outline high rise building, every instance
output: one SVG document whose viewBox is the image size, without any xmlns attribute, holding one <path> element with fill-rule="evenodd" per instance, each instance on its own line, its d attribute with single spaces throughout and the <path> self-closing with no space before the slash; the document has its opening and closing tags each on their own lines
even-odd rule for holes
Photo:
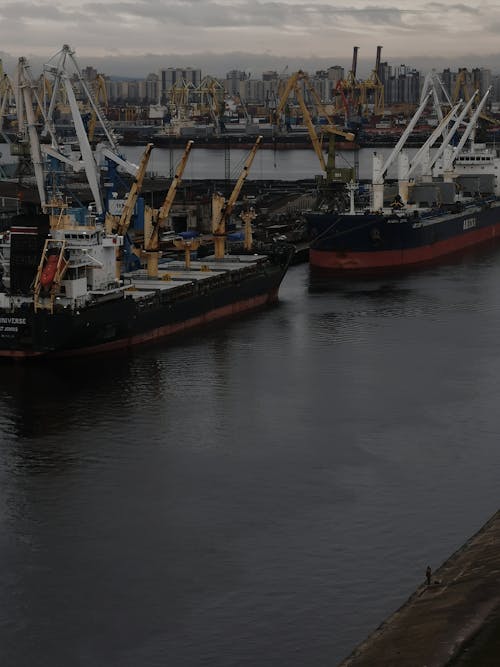
<svg viewBox="0 0 500 667">
<path fill-rule="evenodd" d="M 240 88 L 240 82 L 245 80 L 250 77 L 244 71 L 236 70 L 232 70 L 226 74 L 226 78 L 224 82 L 224 87 L 226 91 L 229 95 L 239 94 Z"/>
<path fill-rule="evenodd" d="M 161 90 L 161 95 L 165 96 L 172 87 L 176 84 L 189 83 L 196 87 L 200 85 L 202 79 L 201 70 L 190 67 L 186 68 L 176 68 L 170 67 L 159 71 L 159 75 Z"/>
</svg>

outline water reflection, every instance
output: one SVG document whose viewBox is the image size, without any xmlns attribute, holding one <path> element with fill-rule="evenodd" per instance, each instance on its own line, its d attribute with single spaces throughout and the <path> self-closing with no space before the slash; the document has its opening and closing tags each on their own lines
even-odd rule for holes
<svg viewBox="0 0 500 667">
<path fill-rule="evenodd" d="M 10 425 L 10 437 L 29 439 L 64 433 L 66 429 L 78 427 L 83 429 L 96 426 L 115 410 L 122 410 L 124 415 L 137 404 L 138 396 L 145 402 L 152 397 L 160 398 L 164 390 L 165 378 L 157 358 L 151 357 L 141 357 L 134 353 L 121 353 L 103 357 L 98 356 L 85 359 L 49 360 L 23 363 L 5 364 L 2 369 L 2 385 L 0 389 L 0 404 L 3 417 Z"/>
</svg>

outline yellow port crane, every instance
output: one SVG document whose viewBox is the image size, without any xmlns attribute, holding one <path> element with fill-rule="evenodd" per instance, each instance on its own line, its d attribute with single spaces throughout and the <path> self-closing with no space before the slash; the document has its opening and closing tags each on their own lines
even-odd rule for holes
<svg viewBox="0 0 500 667">
<path fill-rule="evenodd" d="M 363 114 L 366 115 L 370 112 L 369 106 L 370 102 L 373 106 L 373 111 L 374 115 L 382 115 L 384 111 L 384 87 L 380 78 L 380 66 L 382 46 L 377 46 L 375 66 L 367 80 L 360 84 L 361 88 L 361 97 L 360 102 Z"/>
<path fill-rule="evenodd" d="M 338 178 L 342 180 L 346 177 L 352 177 L 351 169 L 349 175 L 340 172 L 344 170 L 338 170 L 335 165 L 335 136 L 340 136 L 349 141 L 354 141 L 355 135 L 351 132 L 345 131 L 336 126 L 332 117 L 326 110 L 310 81 L 307 73 L 300 70 L 292 75 L 288 80 L 281 95 L 276 111 L 276 120 L 280 117 L 289 97 L 293 92 L 301 110 L 314 149 L 327 180 L 331 181 Z M 303 95 L 301 83 L 303 81 L 316 105 L 317 113 L 325 118 L 328 123 L 321 128 L 321 138 L 319 137 Z M 325 161 L 322 144 L 322 136 L 327 134 L 329 138 L 328 153 L 328 162 Z"/>
<path fill-rule="evenodd" d="M 105 79 L 102 74 L 98 74 L 96 78 L 92 83 L 92 90 L 96 104 L 102 112 L 103 116 L 107 114 L 108 100 Z M 94 137 L 97 121 L 97 114 L 95 108 L 92 107 L 91 114 L 88 126 L 88 136 L 90 144 L 94 141 Z M 100 109 L 103 105 L 104 109 Z"/>
<path fill-rule="evenodd" d="M 219 194 L 214 194 L 212 201 L 212 227 L 214 242 L 216 259 L 223 259 L 225 253 L 226 223 L 233 210 L 235 204 L 238 198 L 263 137 L 259 134 L 244 164 L 238 179 L 228 200 Z"/>
<path fill-rule="evenodd" d="M 2 132 L 5 118 L 8 113 L 10 105 L 13 103 L 14 97 L 14 90 L 10 79 L 7 74 L 3 70 L 2 62 L 0 58 L 0 133 Z"/>
<path fill-rule="evenodd" d="M 477 80 L 474 81 L 474 72 L 469 72 L 467 68 L 459 68 L 452 94 L 452 103 L 456 103 L 460 97 L 468 103 L 474 93 L 480 89 L 480 82 Z M 497 123 L 496 119 L 484 112 L 481 112 L 478 117 L 493 124 Z M 474 112 L 474 108 L 471 108 L 469 116 Z"/>
<path fill-rule="evenodd" d="M 337 96 L 341 96 L 340 105 L 337 100 L 337 110 L 342 106 L 346 109 L 349 108 L 352 113 L 358 113 L 359 109 L 361 95 L 360 84 L 357 78 L 357 66 L 359 46 L 353 46 L 353 54 L 351 67 L 346 78 L 339 81 L 336 87 Z"/>
</svg>

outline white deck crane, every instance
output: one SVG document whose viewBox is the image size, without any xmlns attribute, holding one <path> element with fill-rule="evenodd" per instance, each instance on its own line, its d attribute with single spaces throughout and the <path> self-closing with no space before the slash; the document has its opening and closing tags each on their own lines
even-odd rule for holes
<svg viewBox="0 0 500 667">
<path fill-rule="evenodd" d="M 384 181 L 386 173 L 389 168 L 400 154 L 408 138 L 412 132 L 432 95 L 432 91 L 429 91 L 422 101 L 396 145 L 384 163 L 382 163 L 382 158 L 375 152 L 373 158 L 372 189 L 373 201 L 372 205 L 374 210 L 379 210 L 383 208 L 384 192 Z M 405 153 L 401 155 L 399 169 L 400 172 L 407 172 L 408 168 L 407 157 Z M 402 195 L 403 201 L 406 203 L 403 191 Z"/>
</svg>

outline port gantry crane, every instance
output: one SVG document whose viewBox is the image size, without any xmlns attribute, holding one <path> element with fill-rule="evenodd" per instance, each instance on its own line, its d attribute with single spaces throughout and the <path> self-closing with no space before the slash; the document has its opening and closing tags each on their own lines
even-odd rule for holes
<svg viewBox="0 0 500 667">
<path fill-rule="evenodd" d="M 351 68 L 348 73 L 347 77 L 338 81 L 335 88 L 335 96 L 342 98 L 340 103 L 337 99 L 336 108 L 339 111 L 342 106 L 346 120 L 353 114 L 357 114 L 359 110 L 360 86 L 357 77 L 357 64 L 359 47 L 354 45 Z"/>
<path fill-rule="evenodd" d="M 474 71 L 470 72 L 465 68 L 459 68 L 454 88 L 452 94 L 452 102 L 455 103 L 461 98 L 467 103 L 475 93 L 480 91 L 480 82 L 476 76 Z M 482 120 L 493 124 L 497 124 L 497 120 L 483 111 L 478 115 Z M 473 113 L 474 109 L 472 109 L 471 114 Z"/>
<path fill-rule="evenodd" d="M 369 78 L 361 84 L 361 103 L 363 114 L 366 115 L 369 113 L 369 106 L 372 105 L 374 115 L 382 115 L 384 112 L 384 87 L 380 77 L 380 67 L 382 46 L 377 46 L 375 66 L 371 73 Z"/>
<path fill-rule="evenodd" d="M 95 132 L 97 125 L 97 113 L 96 109 L 99 108 L 104 119 L 107 112 L 108 103 L 108 99 L 104 75 L 98 73 L 95 80 L 91 82 L 89 87 L 93 93 L 93 98 L 97 107 L 95 109 L 91 104 L 90 117 L 88 124 L 88 137 L 91 144 L 94 142 Z"/>
<path fill-rule="evenodd" d="M 226 228 L 226 223 L 232 212 L 240 193 L 263 137 L 259 134 L 245 162 L 231 194 L 227 202 L 222 194 L 214 193 L 212 200 L 212 228 L 214 241 L 215 255 L 215 259 L 223 259 L 225 254 Z M 246 227 L 251 224 L 251 218 L 247 218 L 245 222 Z M 246 229 L 246 236 L 248 236 L 248 229 Z"/>
<path fill-rule="evenodd" d="M 4 133 L 4 121 L 9 112 L 14 100 L 14 93 L 11 80 L 7 74 L 3 70 L 2 61 L 0 58 L 0 136 L 9 144 L 9 139 Z"/>
<path fill-rule="evenodd" d="M 328 182 L 336 180 L 343 180 L 352 178 L 352 170 L 346 170 L 338 169 L 335 164 L 335 136 L 340 136 L 349 141 L 354 141 L 355 135 L 351 132 L 342 130 L 336 126 L 333 119 L 326 110 L 310 81 L 307 73 L 300 70 L 291 75 L 288 80 L 280 97 L 279 103 L 276 109 L 276 122 L 278 122 L 289 97 L 293 93 L 300 107 L 315 152 Z M 318 114 L 326 118 L 327 124 L 321 127 L 321 139 L 318 135 L 304 97 L 301 82 L 303 82 L 314 101 Z M 328 149 L 328 160 L 325 161 L 322 144 L 322 138 L 325 134 L 329 136 Z"/>
</svg>

